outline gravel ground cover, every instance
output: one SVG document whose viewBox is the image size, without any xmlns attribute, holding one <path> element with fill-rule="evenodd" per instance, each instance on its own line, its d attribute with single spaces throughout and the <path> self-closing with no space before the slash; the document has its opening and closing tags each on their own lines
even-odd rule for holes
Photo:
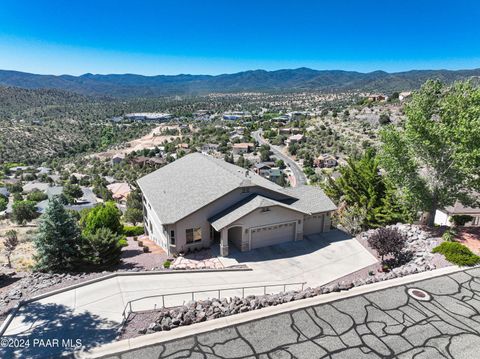
<svg viewBox="0 0 480 359">
<path fill-rule="evenodd" d="M 398 224 L 393 226 L 406 235 L 407 239 L 406 251 L 412 254 L 407 262 L 384 273 L 380 262 L 338 279 L 326 285 L 313 288 L 306 288 L 301 291 L 292 291 L 256 296 L 225 298 L 214 298 L 206 300 L 191 301 L 182 306 L 171 308 L 164 308 L 154 311 L 137 312 L 130 315 L 119 339 L 126 339 L 153 332 L 171 330 L 177 327 L 214 319 L 271 306 L 338 291 L 347 290 L 354 287 L 401 277 L 450 265 L 441 255 L 431 254 L 431 249 L 438 245 L 442 240 L 437 233 L 427 231 L 418 225 Z M 375 231 L 371 230 L 360 234 L 357 238 L 372 254 L 378 257 L 374 250 L 368 247 L 368 239 Z"/>
</svg>

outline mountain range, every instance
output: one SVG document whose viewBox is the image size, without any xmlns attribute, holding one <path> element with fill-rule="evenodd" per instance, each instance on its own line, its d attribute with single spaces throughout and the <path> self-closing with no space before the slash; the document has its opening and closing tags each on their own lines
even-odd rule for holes
<svg viewBox="0 0 480 359">
<path fill-rule="evenodd" d="M 90 96 L 106 96 L 126 98 L 137 97 L 155 97 L 169 95 L 195 95 L 216 92 L 262 91 L 268 92 L 275 91 L 344 91 L 357 90 L 375 92 L 387 92 L 410 90 L 418 88 L 427 80 L 433 78 L 447 83 L 471 78 L 480 79 L 480 69 L 462 70 L 414 70 L 405 72 L 389 73 L 382 71 L 377 71 L 366 73 L 352 71 L 330 70 L 315 70 L 307 68 L 298 68 L 272 71 L 260 70 L 245 71 L 232 74 L 212 75 L 187 75 L 189 74 L 148 76 L 132 74 L 110 74 L 104 75 L 88 73 L 80 76 L 64 75 L 43 75 L 7 70 L 0 70 L 0 86 L 10 86 L 31 89 L 52 89 L 68 91 Z"/>
</svg>

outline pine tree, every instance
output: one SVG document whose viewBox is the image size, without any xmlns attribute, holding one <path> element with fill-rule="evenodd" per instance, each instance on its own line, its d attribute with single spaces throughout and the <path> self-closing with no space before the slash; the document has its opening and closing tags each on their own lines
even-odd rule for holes
<svg viewBox="0 0 480 359">
<path fill-rule="evenodd" d="M 37 254 L 35 258 L 37 262 L 36 267 L 37 270 L 46 271 L 63 272 L 76 270 L 81 260 L 81 251 L 80 253 L 81 238 L 80 231 L 75 220 L 65 209 L 59 198 L 54 197 L 50 200 L 45 212 L 41 217 L 37 236 L 34 239 L 34 243 L 37 250 Z"/>
</svg>

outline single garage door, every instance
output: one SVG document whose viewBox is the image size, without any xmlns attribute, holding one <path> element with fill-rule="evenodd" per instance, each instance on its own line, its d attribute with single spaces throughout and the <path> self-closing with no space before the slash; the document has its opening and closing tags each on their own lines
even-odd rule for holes
<svg viewBox="0 0 480 359">
<path fill-rule="evenodd" d="M 251 249 L 269 246 L 289 241 L 295 240 L 295 221 L 290 223 L 274 225 L 251 229 Z"/>
<path fill-rule="evenodd" d="M 306 235 L 317 234 L 323 232 L 324 222 L 324 214 L 317 214 L 319 215 L 314 215 L 306 217 L 304 220 L 303 232 L 305 236 Z"/>
</svg>

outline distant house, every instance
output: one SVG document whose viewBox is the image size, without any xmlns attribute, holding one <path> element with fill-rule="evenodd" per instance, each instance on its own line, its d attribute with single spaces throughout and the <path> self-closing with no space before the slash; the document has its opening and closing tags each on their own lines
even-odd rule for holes
<svg viewBox="0 0 480 359">
<path fill-rule="evenodd" d="M 159 157 L 153 157 L 148 159 L 147 163 L 154 166 L 161 165 L 165 164 L 167 162 L 165 158 Z"/>
<path fill-rule="evenodd" d="M 49 187 L 50 187 L 48 183 L 40 182 L 27 182 L 23 187 L 23 192 L 28 193 L 32 192 L 33 191 L 39 191 L 46 192 Z"/>
<path fill-rule="evenodd" d="M 280 115 L 282 116 L 278 116 L 271 119 L 272 123 L 273 122 L 285 123 L 291 120 L 290 116 L 286 115 Z"/>
<path fill-rule="evenodd" d="M 135 121 L 157 121 L 162 122 L 170 120 L 172 117 L 172 115 L 167 113 L 130 113 L 125 115 L 125 118 Z"/>
<path fill-rule="evenodd" d="M 230 120 L 234 121 L 235 120 L 246 119 L 251 118 L 251 114 L 249 112 L 239 111 L 234 111 L 232 112 L 225 112 L 223 115 L 223 119 L 226 120 Z"/>
<path fill-rule="evenodd" d="M 80 211 L 84 209 L 88 209 L 92 208 L 98 204 L 98 200 L 96 196 L 90 188 L 86 187 L 81 187 L 83 194 L 81 198 L 77 199 L 76 203 L 63 206 L 67 209 L 75 211 Z M 53 187 L 49 187 L 46 192 L 48 196 L 48 199 L 37 203 L 37 212 L 44 213 L 44 212 L 48 205 L 48 200 L 63 193 L 63 186 L 55 186 Z"/>
<path fill-rule="evenodd" d="M 402 101 L 403 101 L 407 98 L 411 96 L 412 92 L 400 92 L 399 96 L 399 100 Z"/>
<path fill-rule="evenodd" d="M 150 159 L 151 158 L 143 156 L 134 157 L 134 158 L 130 160 L 135 164 L 143 166 L 147 164 Z"/>
<path fill-rule="evenodd" d="M 107 187 L 112 193 L 112 198 L 120 202 L 124 202 L 127 198 L 131 191 L 131 188 L 129 184 L 125 182 L 117 182 L 119 183 L 114 183 L 107 185 Z"/>
<path fill-rule="evenodd" d="M 236 135 L 234 134 L 243 135 L 245 132 L 245 127 L 240 126 L 236 126 L 238 127 L 235 127 L 233 131 L 230 132 L 230 135 Z"/>
<path fill-rule="evenodd" d="M 10 194 L 7 188 L 5 187 L 0 187 L 0 195 L 7 197 L 9 197 Z"/>
<path fill-rule="evenodd" d="M 13 166 L 15 167 L 10 167 L 9 170 L 10 172 L 14 172 L 25 171 L 32 169 L 32 167 L 30 166 Z"/>
<path fill-rule="evenodd" d="M 217 144 L 213 144 L 210 143 L 202 145 L 201 149 L 202 153 L 207 153 L 214 152 L 218 151 L 219 145 Z"/>
<path fill-rule="evenodd" d="M 326 154 L 322 154 L 314 160 L 314 164 L 316 167 L 325 168 L 329 168 L 336 167 L 338 163 L 336 158 L 332 155 Z"/>
<path fill-rule="evenodd" d="M 221 256 L 228 256 L 230 246 L 236 246 L 241 252 L 291 241 L 299 241 L 305 237 L 330 230 L 331 216 L 336 207 L 319 187 L 303 186 L 292 188 L 284 188 L 250 171 L 218 159 L 198 153 L 191 153 L 141 178 L 137 182 L 142 193 L 144 212 L 144 224 L 148 237 L 164 248 L 169 255 L 208 247 L 214 245 L 219 246 Z"/>
<path fill-rule="evenodd" d="M 177 143 L 177 148 L 180 149 L 189 149 L 189 144 L 187 143 L 179 143 L 178 145 Z"/>
<path fill-rule="evenodd" d="M 2 179 L 2 182 L 7 185 L 7 184 L 12 185 L 16 184 L 20 182 L 20 179 L 16 178 L 6 178 Z"/>
<path fill-rule="evenodd" d="M 114 165 L 120 164 L 125 158 L 125 155 L 121 154 L 117 154 L 113 156 L 111 160 L 111 164 Z"/>
<path fill-rule="evenodd" d="M 387 98 L 387 97 L 381 94 L 372 94 L 368 96 L 368 100 L 375 102 L 385 101 Z"/>
<path fill-rule="evenodd" d="M 250 152 L 254 147 L 254 144 L 252 143 L 234 143 L 232 147 L 232 151 L 234 155 L 238 155 Z"/>
<path fill-rule="evenodd" d="M 269 176 L 272 165 L 268 164 L 264 162 L 259 162 L 261 163 L 256 163 L 254 166 L 254 172 L 259 175 L 263 177 L 265 177 Z"/>
<path fill-rule="evenodd" d="M 233 143 L 234 142 L 238 140 L 239 141 L 243 141 L 245 137 L 243 136 L 245 135 L 238 134 L 236 133 L 232 135 L 231 134 L 230 139 Z"/>
<path fill-rule="evenodd" d="M 267 178 L 271 181 L 275 183 L 279 183 L 280 179 L 283 177 L 283 173 L 281 169 L 277 167 L 275 167 L 270 169 L 269 173 Z"/>
<path fill-rule="evenodd" d="M 449 206 L 444 209 L 437 210 L 434 219 L 434 223 L 438 225 L 442 225 L 451 226 L 452 224 L 451 220 L 452 216 L 459 215 L 467 215 L 472 217 L 472 221 L 466 223 L 466 226 L 480 226 L 480 208 L 476 207 L 473 208 L 465 206 L 458 201 L 453 206 Z"/>
<path fill-rule="evenodd" d="M 35 170 L 37 170 L 37 174 L 39 175 L 46 174 L 46 175 L 50 174 L 51 170 L 51 168 L 45 167 L 39 167 Z"/>
<path fill-rule="evenodd" d="M 291 146 L 292 144 L 299 143 L 303 142 L 305 140 L 305 136 L 301 134 L 295 134 L 297 135 L 293 135 L 288 138 L 285 143 L 286 143 L 287 146 Z"/>
<path fill-rule="evenodd" d="M 286 127 L 288 128 L 283 128 L 279 129 L 279 134 L 285 134 L 283 135 L 294 134 L 300 134 L 304 131 L 300 128 L 296 127 Z"/>
</svg>

